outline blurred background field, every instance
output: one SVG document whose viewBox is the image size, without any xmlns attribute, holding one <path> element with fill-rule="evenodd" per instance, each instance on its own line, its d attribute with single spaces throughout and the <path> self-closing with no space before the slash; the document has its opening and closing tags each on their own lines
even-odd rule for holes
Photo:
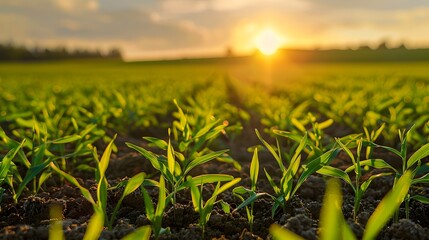
<svg viewBox="0 0 429 240">
<path fill-rule="evenodd" d="M 117 60 L 75 60 L 15 63 L 0 63 L 1 101 L 0 123 L 2 127 L 11 131 L 22 131 L 26 128 L 31 129 L 33 116 L 41 122 L 56 118 L 56 137 L 76 131 L 72 119 L 82 128 L 87 124 L 96 124 L 101 129 L 137 137 L 144 132 L 158 132 L 165 137 L 165 128 L 169 126 L 175 107 L 172 99 L 176 99 L 188 112 L 205 117 L 212 117 L 230 123 L 231 134 L 239 135 L 243 130 L 252 132 L 255 127 L 293 131 L 311 130 L 311 121 L 322 122 L 332 118 L 333 123 L 329 127 L 330 138 L 353 133 L 363 133 L 365 127 L 373 130 L 386 123 L 383 139 L 390 144 L 398 143 L 397 130 L 414 126 L 413 142 L 421 144 L 428 140 L 429 102 L 429 76 L 427 70 L 428 62 L 358 62 L 352 63 L 330 62 L 317 62 L 297 63 L 278 56 L 268 57 L 258 55 L 250 57 L 230 58 L 186 59 L 170 61 L 124 62 Z M 236 142 L 244 146 L 245 142 Z"/>
</svg>

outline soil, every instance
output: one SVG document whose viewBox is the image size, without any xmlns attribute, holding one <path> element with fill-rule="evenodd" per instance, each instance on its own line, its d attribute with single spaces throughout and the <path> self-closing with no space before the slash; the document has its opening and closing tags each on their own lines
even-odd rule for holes
<svg viewBox="0 0 429 240">
<path fill-rule="evenodd" d="M 272 218 L 271 209 L 273 202 L 269 197 L 263 197 L 255 201 L 254 209 L 255 219 L 251 233 L 244 209 L 230 213 L 223 212 L 221 208 L 216 205 L 208 222 L 205 233 L 205 239 L 271 239 L 267 228 L 275 222 L 307 239 L 318 239 L 318 223 L 325 187 L 325 178 L 316 174 L 309 177 L 290 202 L 285 213 L 281 209 Z M 39 193 L 32 195 L 25 195 L 20 198 L 18 203 L 14 203 L 10 194 L 6 191 L 1 204 L 0 217 L 0 239 L 48 239 L 50 222 L 49 211 L 51 206 L 58 205 L 62 208 L 64 233 L 67 239 L 82 239 L 86 230 L 88 220 L 93 212 L 91 205 L 82 196 L 78 189 L 67 183 L 61 185 L 58 178 L 53 177 Z M 161 235 L 161 239 L 201 239 L 202 231 L 198 224 L 199 215 L 194 212 L 189 191 L 184 191 L 177 195 L 177 203 L 168 205 L 163 218 L 163 227 L 169 228 L 169 233 Z M 365 224 L 376 206 L 382 198 L 390 189 L 393 182 L 393 177 L 386 176 L 374 180 L 363 198 L 360 211 L 356 222 L 352 220 L 353 198 L 352 191 L 347 185 L 343 184 L 343 211 L 347 220 L 358 239 L 362 237 Z M 379 235 L 377 239 L 429 239 L 429 206 L 421 203 L 411 201 L 410 206 L 410 219 L 405 219 L 402 205 L 399 222 L 395 223 L 390 222 Z M 143 199 L 138 190 L 125 198 L 112 230 L 104 229 L 99 239 L 119 239 L 141 226 L 151 224 L 145 215 Z M 149 162 L 136 152 L 124 147 L 123 142 L 128 141 L 139 143 L 137 139 L 127 138 L 118 141 L 119 150 L 117 154 L 113 154 L 107 173 L 110 185 L 114 185 L 120 180 L 140 172 L 153 173 L 153 169 Z M 248 176 L 251 154 L 238 151 L 230 154 L 236 154 L 243 167 L 240 171 L 225 163 L 212 162 L 196 169 L 191 173 L 195 175 L 206 173 L 224 173 L 243 178 L 240 185 L 249 186 L 250 180 Z M 263 173 L 262 168 L 273 174 L 275 178 L 280 177 L 273 158 L 263 152 L 260 156 L 261 167 L 260 178 L 258 183 L 259 191 L 273 193 L 271 188 Z M 82 185 L 88 188 L 95 194 L 96 184 L 89 173 L 75 173 Z M 112 211 L 121 194 L 124 189 L 118 189 L 110 192 L 108 202 L 108 213 Z M 221 196 L 223 200 L 229 203 L 233 209 L 240 204 L 239 198 L 234 197 L 229 190 Z M 339 167 L 347 164 L 344 156 L 340 155 L 333 163 Z M 149 189 L 155 203 L 157 198 L 157 189 Z M 213 189 L 213 185 L 207 184 L 204 189 L 207 193 Z M 429 190 L 421 188 L 412 190 L 421 192 Z"/>
</svg>

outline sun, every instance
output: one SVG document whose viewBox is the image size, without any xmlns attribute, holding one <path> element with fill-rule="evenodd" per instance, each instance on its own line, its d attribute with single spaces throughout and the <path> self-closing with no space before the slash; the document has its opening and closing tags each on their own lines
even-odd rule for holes
<svg viewBox="0 0 429 240">
<path fill-rule="evenodd" d="M 261 52 L 266 55 L 271 55 L 277 51 L 277 50 L 280 46 L 282 42 L 282 39 L 280 35 L 271 29 L 266 29 L 262 31 L 255 37 L 254 42 L 257 49 Z"/>
</svg>

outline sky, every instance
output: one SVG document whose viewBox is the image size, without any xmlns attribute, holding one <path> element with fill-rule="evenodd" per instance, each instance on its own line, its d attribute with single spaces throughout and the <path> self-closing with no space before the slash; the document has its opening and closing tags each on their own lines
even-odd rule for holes
<svg viewBox="0 0 429 240">
<path fill-rule="evenodd" d="M 392 47 L 403 42 L 408 48 L 429 47 L 429 0 L 423 0 L 245 0 L 0 0 L 0 43 L 11 43 L 46 47 L 65 46 L 69 48 L 97 48 L 103 50 L 114 47 L 120 48 L 126 59 L 149 59 L 223 55 L 228 48 L 237 54 L 246 54 L 255 50 L 254 38 L 261 32 L 268 28 L 281 35 L 283 48 L 355 48 L 361 45 L 377 46 L 382 41 L 387 41 Z"/>
</svg>

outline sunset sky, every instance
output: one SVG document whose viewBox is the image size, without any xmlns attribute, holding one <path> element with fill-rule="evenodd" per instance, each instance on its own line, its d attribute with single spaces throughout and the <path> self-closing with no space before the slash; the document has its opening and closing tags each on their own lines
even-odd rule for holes
<svg viewBox="0 0 429 240">
<path fill-rule="evenodd" d="M 179 57 L 221 55 L 228 46 L 236 53 L 249 53 L 255 50 L 255 38 L 266 29 L 271 29 L 281 36 L 282 46 L 290 48 L 309 48 L 356 47 L 362 44 L 376 46 L 385 38 L 393 45 L 403 42 L 409 47 L 429 47 L 429 0 L 364 0 L 360 1 L 342 0 L 155 0 L 0 0 L 0 43 L 24 44 L 30 46 L 58 46 L 96 48 L 106 49 L 115 46 L 120 48 L 127 59 L 146 58 L 170 58 Z"/>
</svg>

